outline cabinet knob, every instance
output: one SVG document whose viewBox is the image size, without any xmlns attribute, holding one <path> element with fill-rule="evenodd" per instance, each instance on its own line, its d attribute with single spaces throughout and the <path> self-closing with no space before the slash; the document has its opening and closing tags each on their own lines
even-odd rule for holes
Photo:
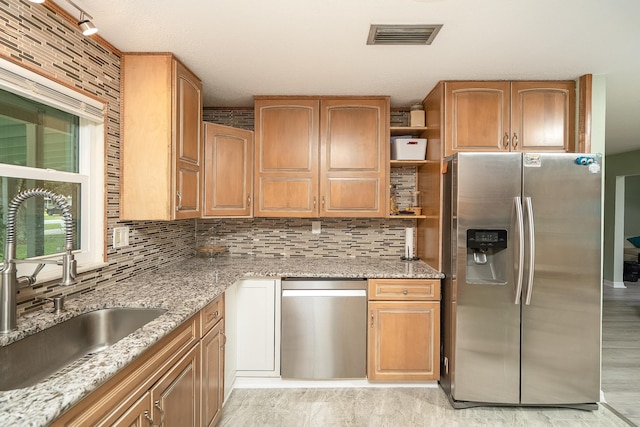
<svg viewBox="0 0 640 427">
<path fill-rule="evenodd" d="M 406 295 L 408 294 L 408 289 L 406 288 L 403 289 L 403 294 Z"/>
</svg>

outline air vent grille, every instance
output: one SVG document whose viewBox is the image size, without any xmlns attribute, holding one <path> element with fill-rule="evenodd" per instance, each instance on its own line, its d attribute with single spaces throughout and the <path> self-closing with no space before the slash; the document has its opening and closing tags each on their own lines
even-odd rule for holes
<svg viewBox="0 0 640 427">
<path fill-rule="evenodd" d="M 367 43 L 369 45 L 430 45 L 443 25 L 371 25 Z"/>
</svg>

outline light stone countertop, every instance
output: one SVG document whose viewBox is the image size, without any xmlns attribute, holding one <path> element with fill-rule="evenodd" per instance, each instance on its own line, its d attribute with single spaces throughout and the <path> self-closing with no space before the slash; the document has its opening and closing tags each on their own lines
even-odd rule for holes
<svg viewBox="0 0 640 427">
<path fill-rule="evenodd" d="M 193 259 L 171 265 L 154 272 L 146 273 L 92 292 L 68 299 L 65 305 L 66 311 L 58 315 L 42 310 L 18 317 L 18 331 L 0 336 L 0 347 L 85 312 L 114 307 L 144 307 L 165 308 L 167 312 L 105 350 L 90 357 L 63 373 L 56 374 L 33 386 L 15 390 L 0 392 L 0 426 L 43 426 L 48 424 L 103 383 L 222 293 L 239 279 L 254 277 L 329 277 L 352 278 L 443 278 L 442 274 L 421 261 L 408 262 L 376 258 L 294 258 L 223 257 L 207 259 Z"/>
</svg>

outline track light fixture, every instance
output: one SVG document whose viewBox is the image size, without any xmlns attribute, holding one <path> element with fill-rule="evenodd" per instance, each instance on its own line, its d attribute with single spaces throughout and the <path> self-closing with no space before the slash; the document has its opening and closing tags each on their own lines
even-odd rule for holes
<svg viewBox="0 0 640 427">
<path fill-rule="evenodd" d="M 83 35 L 88 36 L 96 33 L 99 31 L 90 20 L 94 18 L 73 2 L 70 0 L 64 0 L 78 10 L 80 13 L 80 18 L 77 24 L 82 31 Z"/>
<path fill-rule="evenodd" d="M 80 19 L 78 23 L 79 28 L 82 30 L 83 35 L 88 36 L 94 34 L 98 32 L 98 30 L 95 26 L 89 19 L 84 19 L 87 17 L 93 19 L 93 18 L 84 12 L 82 12 L 80 16 Z"/>
<path fill-rule="evenodd" d="M 82 30 L 83 35 L 87 36 L 92 35 L 98 32 L 97 28 L 90 20 L 94 18 L 73 2 L 70 0 L 64 0 L 68 3 L 75 8 L 80 12 L 80 18 L 76 25 Z M 35 3 L 44 3 L 46 0 L 29 0 L 30 2 Z"/>
</svg>

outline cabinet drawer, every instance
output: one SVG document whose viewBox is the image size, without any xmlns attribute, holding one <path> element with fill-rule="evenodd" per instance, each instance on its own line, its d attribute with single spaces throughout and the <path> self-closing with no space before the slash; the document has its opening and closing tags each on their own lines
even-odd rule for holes
<svg viewBox="0 0 640 427">
<path fill-rule="evenodd" d="M 370 279 L 368 282 L 368 300 L 440 300 L 440 280 L 436 279 Z"/>
<path fill-rule="evenodd" d="M 223 318 L 224 314 L 224 293 L 214 300 L 201 310 L 201 327 L 203 336 L 219 321 Z"/>
</svg>

